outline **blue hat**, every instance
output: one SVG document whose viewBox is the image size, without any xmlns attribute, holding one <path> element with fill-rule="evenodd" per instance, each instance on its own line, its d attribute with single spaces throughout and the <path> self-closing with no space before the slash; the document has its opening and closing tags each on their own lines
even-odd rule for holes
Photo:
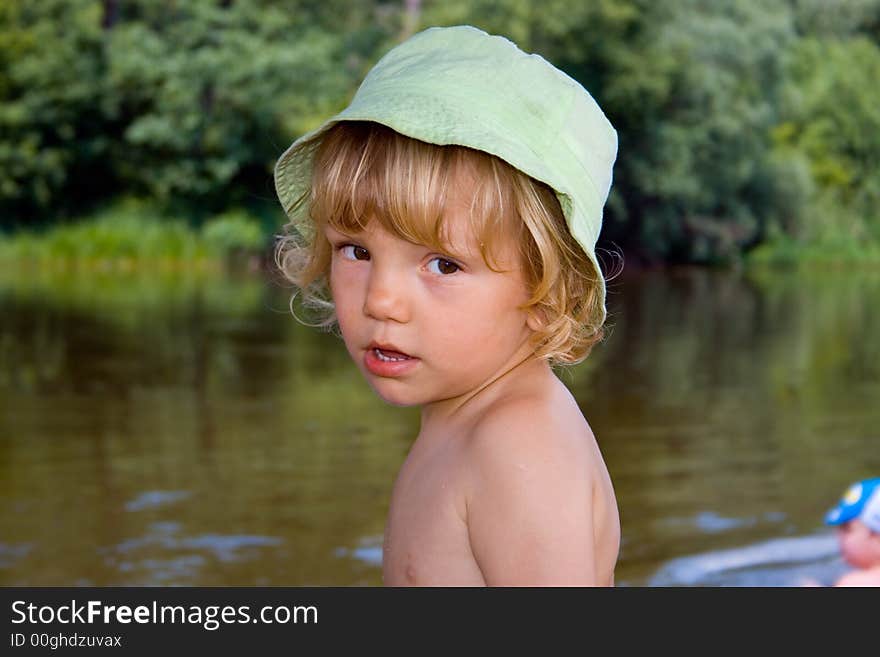
<svg viewBox="0 0 880 657">
<path fill-rule="evenodd" d="M 855 483 L 845 492 L 839 503 L 826 514 L 825 523 L 829 525 L 839 525 L 858 518 L 873 531 L 880 533 L 880 478 L 872 478 Z"/>
</svg>

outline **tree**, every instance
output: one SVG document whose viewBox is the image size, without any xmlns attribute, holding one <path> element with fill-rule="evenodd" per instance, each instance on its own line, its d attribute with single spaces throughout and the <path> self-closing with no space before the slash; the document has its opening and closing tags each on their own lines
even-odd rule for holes
<svg viewBox="0 0 880 657">
<path fill-rule="evenodd" d="M 106 96 L 102 53 L 101 2 L 86 0 L 48 0 L 38 3 L 21 0 L 4 0 L 0 5 L 0 220 L 6 225 L 16 223 L 23 216 L 60 210 L 87 196 L 96 179 L 104 178 L 109 171 L 106 162 L 108 148 L 114 137 L 103 100 Z"/>
</svg>

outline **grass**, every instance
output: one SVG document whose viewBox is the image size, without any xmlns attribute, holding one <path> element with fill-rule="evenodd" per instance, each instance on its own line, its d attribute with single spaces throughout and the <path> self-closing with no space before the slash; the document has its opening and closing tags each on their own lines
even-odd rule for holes
<svg viewBox="0 0 880 657">
<path fill-rule="evenodd" d="M 756 248 L 746 258 L 747 264 L 761 266 L 789 266 L 812 265 L 842 266 L 849 265 L 880 265 L 880 244 L 872 242 L 858 242 L 854 240 L 844 239 L 833 241 L 810 243 L 799 242 L 785 237 L 779 237 Z"/>
<path fill-rule="evenodd" d="M 167 271 L 220 268 L 231 260 L 261 253 L 268 246 L 268 238 L 263 232 L 258 221 L 242 210 L 234 210 L 215 217 L 196 229 L 183 220 L 160 215 L 145 202 L 129 199 L 115 204 L 95 216 L 64 224 L 57 224 L 42 232 L 24 231 L 7 236 L 0 236 L 0 264 L 43 269 L 117 271 L 132 271 L 146 269 Z"/>
</svg>

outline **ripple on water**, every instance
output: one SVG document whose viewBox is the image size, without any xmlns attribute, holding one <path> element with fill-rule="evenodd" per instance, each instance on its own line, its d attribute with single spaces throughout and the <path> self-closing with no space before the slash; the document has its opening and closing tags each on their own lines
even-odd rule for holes
<svg viewBox="0 0 880 657">
<path fill-rule="evenodd" d="M 125 504 L 126 511 L 135 512 L 166 506 L 188 498 L 191 494 L 189 491 L 166 491 L 157 490 L 153 491 L 147 491 Z"/>
<path fill-rule="evenodd" d="M 259 557 L 253 550 L 279 546 L 284 542 L 281 538 L 269 536 L 247 535 L 204 534 L 193 536 L 180 536 L 181 524 L 172 522 L 161 522 L 150 525 L 147 534 L 122 541 L 110 547 L 101 549 L 106 564 L 128 578 L 135 576 L 147 583 L 161 584 L 171 582 L 180 583 L 195 579 L 201 570 L 212 561 L 231 562 L 242 562 Z"/>
<path fill-rule="evenodd" d="M 811 579 L 826 585 L 832 583 L 846 568 L 838 553 L 837 539 L 831 534 L 822 534 L 775 539 L 738 548 L 710 552 L 677 558 L 664 564 L 649 580 L 649 586 L 798 586 Z"/>
<path fill-rule="evenodd" d="M 377 536 L 364 538 L 360 541 L 359 545 L 353 548 L 340 547 L 334 550 L 334 555 L 340 558 L 350 558 L 367 564 L 373 566 L 381 566 L 382 562 L 382 547 L 383 537 Z"/>
<path fill-rule="evenodd" d="M 778 512 L 769 512 L 759 516 L 741 517 L 725 517 L 712 511 L 703 511 L 687 518 L 674 517 L 661 520 L 664 525 L 673 526 L 694 527 L 706 533 L 720 533 L 742 528 L 753 527 L 762 523 L 778 523 L 786 520 L 786 515 Z"/>
<path fill-rule="evenodd" d="M 0 542 L 0 568 L 10 568 L 14 566 L 16 562 L 25 557 L 32 549 L 33 545 L 29 543 L 6 543 Z"/>
</svg>

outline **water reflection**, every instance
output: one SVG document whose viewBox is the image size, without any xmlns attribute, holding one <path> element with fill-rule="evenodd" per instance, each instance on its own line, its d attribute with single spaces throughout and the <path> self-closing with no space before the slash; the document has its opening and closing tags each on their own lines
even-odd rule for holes
<svg viewBox="0 0 880 657">
<path fill-rule="evenodd" d="M 835 537 L 827 535 L 813 535 L 769 540 L 752 545 L 677 558 L 666 563 L 650 578 L 648 585 L 656 586 L 802 586 L 811 583 L 818 583 L 829 586 L 845 571 L 845 565 L 839 557 Z"/>
<path fill-rule="evenodd" d="M 378 400 L 357 373 L 339 339 L 299 325 L 288 314 L 286 292 L 257 278 L 3 274 L 0 284 L 0 584 L 376 585 L 380 583 L 381 539 L 392 480 L 418 427 L 418 410 L 391 407 Z M 838 567 L 820 517 L 850 481 L 880 473 L 880 341 L 880 272 L 761 273 L 746 275 L 686 270 L 626 275 L 610 286 L 611 335 L 586 363 L 563 374 L 597 434 L 616 487 L 624 531 L 617 579 L 622 584 L 781 584 L 813 568 L 818 579 Z M 798 552 L 797 541 L 815 536 L 823 548 Z M 786 550 L 802 555 L 793 561 L 777 558 Z"/>
<path fill-rule="evenodd" d="M 661 275 L 645 274 L 625 278 L 618 289 L 614 331 L 587 381 L 575 390 L 599 436 L 615 482 L 627 544 L 623 548 L 619 579 L 633 583 L 647 583 L 659 564 L 678 556 L 751 545 L 774 537 L 807 534 L 819 529 L 821 514 L 851 481 L 880 471 L 880 408 L 880 347 L 875 339 L 880 319 L 880 272 L 766 272 L 750 275 L 684 270 Z M 740 519 L 721 532 L 669 522 L 670 518 L 707 517 Z M 777 522 L 755 521 L 769 516 Z"/>
</svg>

